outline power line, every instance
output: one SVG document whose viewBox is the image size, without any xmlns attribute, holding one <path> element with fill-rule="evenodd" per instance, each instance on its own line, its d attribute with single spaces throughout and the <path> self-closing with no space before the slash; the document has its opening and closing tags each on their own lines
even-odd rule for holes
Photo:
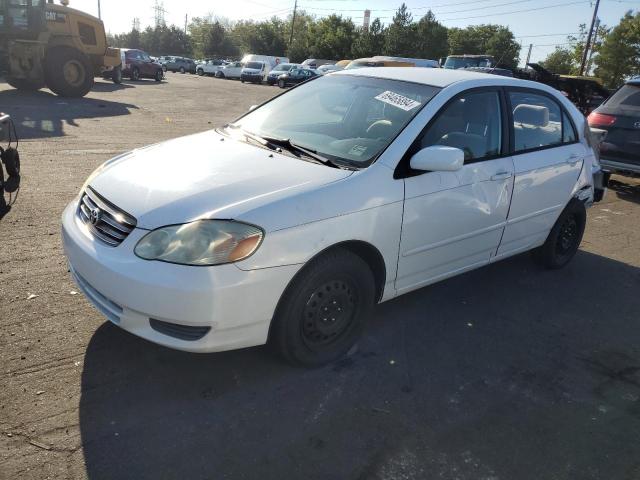
<svg viewBox="0 0 640 480">
<path fill-rule="evenodd" d="M 481 10 L 490 8 L 530 2 L 533 0 L 514 0 L 516 1 L 511 1 L 494 5 L 490 5 L 446 12 L 440 12 L 440 14 L 445 14 L 458 13 L 477 10 Z M 410 11 L 419 10 L 433 10 L 434 8 L 445 7 L 474 3 L 479 3 L 489 1 L 496 1 L 494 0 L 478 0 L 471 2 L 463 2 L 459 4 L 448 4 L 428 6 L 418 7 L 409 7 L 406 9 Z M 360 12 L 364 10 L 362 8 L 356 9 L 342 9 L 315 7 L 301 6 L 301 8 L 318 11 L 347 12 Z M 397 11 L 397 9 L 375 9 L 368 9 L 377 12 L 386 12 Z"/>
</svg>

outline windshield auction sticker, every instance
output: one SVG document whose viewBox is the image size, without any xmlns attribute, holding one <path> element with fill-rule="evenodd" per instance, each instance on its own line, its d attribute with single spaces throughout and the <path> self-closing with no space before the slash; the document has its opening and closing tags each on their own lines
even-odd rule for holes
<svg viewBox="0 0 640 480">
<path fill-rule="evenodd" d="M 390 91 L 386 91 L 373 98 L 378 100 L 389 104 L 399 108 L 406 111 L 409 111 L 421 105 L 421 103 L 396 93 Z"/>
</svg>

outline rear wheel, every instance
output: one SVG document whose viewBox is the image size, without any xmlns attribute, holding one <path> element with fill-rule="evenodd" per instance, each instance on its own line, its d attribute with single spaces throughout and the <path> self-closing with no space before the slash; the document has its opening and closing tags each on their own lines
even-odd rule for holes
<svg viewBox="0 0 640 480">
<path fill-rule="evenodd" d="M 544 244 L 532 252 L 535 261 L 546 268 L 551 269 L 558 269 L 567 265 L 577 252 L 582 239 L 586 223 L 586 210 L 584 204 L 578 200 L 572 199 L 569 204 L 565 208 L 551 230 Z"/>
<path fill-rule="evenodd" d="M 273 321 L 270 342 L 283 357 L 292 363 L 311 367 L 318 366 L 337 360 L 348 352 L 360 336 L 374 304 L 375 292 L 374 278 L 370 268 L 360 257 L 346 250 L 333 250 L 314 260 L 299 273 L 289 286 L 280 301 Z"/>
<path fill-rule="evenodd" d="M 113 69 L 112 76 L 112 80 L 114 84 L 121 84 L 123 79 L 122 71 L 121 67 L 118 66 Z"/>
<path fill-rule="evenodd" d="M 82 53 L 72 48 L 66 47 L 53 48 L 48 52 L 45 63 L 45 77 L 47 85 L 53 92 L 61 96 L 68 97 L 81 97 L 87 94 L 92 87 L 94 82 L 92 65 L 87 57 Z"/>
<path fill-rule="evenodd" d="M 25 91 L 37 91 L 45 86 L 44 82 L 38 82 L 26 79 L 21 79 L 8 77 L 7 83 L 18 90 Z"/>
<path fill-rule="evenodd" d="M 181 74 L 185 74 L 186 72 L 185 68 L 184 67 L 180 67 L 179 71 L 180 71 Z"/>
</svg>

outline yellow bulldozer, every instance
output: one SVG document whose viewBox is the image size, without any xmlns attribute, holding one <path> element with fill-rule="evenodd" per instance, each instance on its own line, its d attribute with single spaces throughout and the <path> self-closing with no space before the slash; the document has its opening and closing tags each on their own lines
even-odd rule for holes
<svg viewBox="0 0 640 480">
<path fill-rule="evenodd" d="M 122 70 L 120 50 L 108 47 L 104 25 L 100 19 L 69 7 L 68 0 L 61 0 L 59 5 L 50 0 L 0 0 L 0 71 L 11 86 L 20 90 L 35 90 L 47 87 L 58 95 L 66 97 L 81 97 L 87 94 L 93 86 L 94 77 L 107 74 L 116 83 L 122 82 Z"/>
</svg>

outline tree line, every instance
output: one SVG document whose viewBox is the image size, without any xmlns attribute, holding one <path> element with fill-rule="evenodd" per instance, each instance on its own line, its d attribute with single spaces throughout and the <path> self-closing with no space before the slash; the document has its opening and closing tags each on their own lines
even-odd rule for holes
<svg viewBox="0 0 640 480">
<path fill-rule="evenodd" d="M 292 18 L 282 19 L 275 17 L 262 21 L 244 21 L 232 22 L 212 16 L 192 18 L 186 33 L 176 26 L 162 25 L 110 36 L 110 44 L 117 47 L 140 48 L 153 55 L 180 55 L 198 58 L 228 57 L 240 57 L 244 53 L 253 53 L 286 56 L 293 62 L 300 62 L 307 58 L 317 58 L 337 60 L 367 57 L 381 55 L 436 59 L 452 54 L 491 54 L 507 67 L 515 68 L 518 62 L 520 47 L 509 28 L 501 25 L 483 25 L 464 28 L 448 28 L 438 22 L 432 11 L 415 20 L 405 4 L 401 4 L 389 25 L 383 24 L 379 18 L 375 18 L 367 29 L 356 25 L 351 19 L 335 14 L 319 18 L 301 11 L 297 11 L 294 23 Z"/>
<path fill-rule="evenodd" d="M 174 25 L 170 26 L 162 25 L 109 36 L 109 41 L 112 46 L 143 49 L 152 55 L 178 55 L 199 58 L 236 58 L 248 53 L 286 56 L 293 62 L 300 62 L 307 58 L 317 58 L 337 60 L 367 57 L 379 55 L 437 59 L 453 54 L 492 54 L 504 68 L 517 68 L 521 47 L 508 27 L 502 25 L 490 24 L 457 28 L 446 28 L 431 11 L 416 19 L 403 2 L 387 26 L 375 17 L 367 29 L 357 25 L 349 18 L 336 14 L 319 18 L 298 10 L 294 21 L 275 17 L 262 21 L 253 20 L 233 22 L 212 16 L 193 18 L 186 32 Z M 616 88 L 628 77 L 640 74 L 640 14 L 629 11 L 613 29 L 603 25 L 598 28 L 592 54 L 587 65 L 587 71 L 601 78 L 607 87 Z M 587 36 L 587 27 L 581 24 L 579 35 L 567 37 L 566 45 L 559 46 L 541 63 L 553 73 L 578 75 Z"/>
</svg>

